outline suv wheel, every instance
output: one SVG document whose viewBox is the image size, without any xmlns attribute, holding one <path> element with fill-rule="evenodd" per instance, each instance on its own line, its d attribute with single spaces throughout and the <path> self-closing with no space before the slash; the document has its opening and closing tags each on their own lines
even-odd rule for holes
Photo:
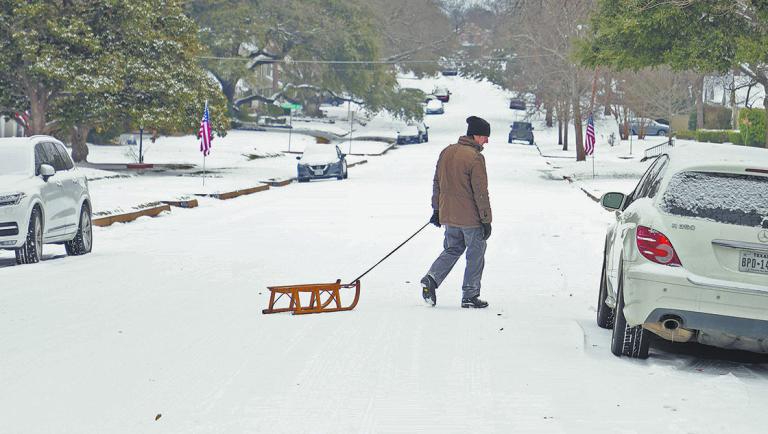
<svg viewBox="0 0 768 434">
<path fill-rule="evenodd" d="M 73 256 L 83 255 L 91 252 L 92 248 L 92 243 L 93 233 L 91 215 L 89 207 L 85 204 L 84 204 L 81 209 L 78 231 L 72 240 L 65 243 L 65 249 L 68 255 Z"/>
<path fill-rule="evenodd" d="M 630 327 L 627 323 L 623 311 L 624 305 L 623 286 L 623 264 L 620 264 L 618 284 L 616 309 L 614 313 L 615 318 L 611 343 L 611 350 L 614 355 L 619 356 L 627 356 L 631 358 L 645 359 L 649 356 L 650 339 L 649 332 L 643 329 L 641 325 Z"/>
<path fill-rule="evenodd" d="M 607 295 L 607 282 L 606 259 L 604 255 L 600 285 L 599 290 L 599 295 L 597 305 L 597 325 L 602 328 L 606 329 L 610 329 L 613 327 L 614 319 L 614 310 L 608 307 L 605 303 Z"/>
<path fill-rule="evenodd" d="M 39 208 L 35 207 L 31 215 L 25 243 L 23 246 L 15 251 L 16 259 L 16 264 L 24 264 L 37 263 L 42 259 L 43 237 L 43 229 L 42 216 Z"/>
</svg>

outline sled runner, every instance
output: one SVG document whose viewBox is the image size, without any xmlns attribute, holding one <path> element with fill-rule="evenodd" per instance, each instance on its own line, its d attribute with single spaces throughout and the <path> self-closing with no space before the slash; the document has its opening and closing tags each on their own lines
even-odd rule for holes
<svg viewBox="0 0 768 434">
<path fill-rule="evenodd" d="M 340 279 L 333 283 L 292 285 L 268 287 L 271 293 L 268 308 L 263 310 L 262 314 L 268 314 L 284 312 L 291 312 L 295 315 L 316 313 L 345 311 L 354 309 L 359 300 L 360 290 L 360 280 L 347 284 L 342 284 Z M 341 300 L 341 292 L 350 292 L 354 290 L 354 298 L 351 304 L 344 306 Z M 286 307 L 276 307 L 277 302 L 286 295 L 288 298 L 284 301 L 289 305 Z M 306 300 L 308 296 L 308 304 L 302 303 L 302 294 Z"/>
</svg>

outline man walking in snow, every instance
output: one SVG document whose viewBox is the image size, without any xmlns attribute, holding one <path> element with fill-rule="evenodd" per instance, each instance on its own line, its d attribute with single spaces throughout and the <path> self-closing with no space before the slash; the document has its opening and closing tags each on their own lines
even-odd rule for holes
<svg viewBox="0 0 768 434">
<path fill-rule="evenodd" d="M 441 152 L 437 165 L 434 178 L 432 202 L 433 214 L 430 222 L 438 227 L 445 225 L 444 250 L 432 265 L 426 276 L 421 280 L 424 300 L 433 307 L 436 303 L 436 291 L 461 256 L 466 250 L 466 266 L 462 289 L 462 308 L 486 308 L 489 304 L 479 298 L 486 246 L 486 240 L 490 237 L 492 216 L 487 185 L 487 175 L 484 157 L 481 153 L 490 135 L 490 126 L 488 122 L 478 117 L 472 116 L 466 119 L 468 124 L 467 134 L 459 138 L 458 143 L 449 146 Z"/>
</svg>

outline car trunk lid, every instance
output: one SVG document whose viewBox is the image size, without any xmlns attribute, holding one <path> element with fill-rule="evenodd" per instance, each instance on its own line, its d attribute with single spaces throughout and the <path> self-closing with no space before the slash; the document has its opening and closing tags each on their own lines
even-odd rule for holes
<svg viewBox="0 0 768 434">
<path fill-rule="evenodd" d="M 752 172 L 733 173 L 702 171 L 690 171 L 677 174 L 672 178 L 659 203 L 666 233 L 685 268 L 692 273 L 706 278 L 732 282 L 761 285 L 768 287 L 768 191 L 768 176 Z"/>
</svg>

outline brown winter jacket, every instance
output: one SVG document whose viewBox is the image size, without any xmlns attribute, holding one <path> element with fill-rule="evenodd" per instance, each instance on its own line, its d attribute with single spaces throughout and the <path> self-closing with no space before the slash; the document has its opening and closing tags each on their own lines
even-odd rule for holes
<svg viewBox="0 0 768 434">
<path fill-rule="evenodd" d="M 481 146 L 468 136 L 462 136 L 457 143 L 449 146 L 441 152 L 436 169 L 433 186 L 432 206 L 434 210 L 439 210 L 440 224 L 459 227 L 477 227 L 484 223 L 491 223 L 492 216 L 488 190 L 486 166 Z"/>
</svg>

